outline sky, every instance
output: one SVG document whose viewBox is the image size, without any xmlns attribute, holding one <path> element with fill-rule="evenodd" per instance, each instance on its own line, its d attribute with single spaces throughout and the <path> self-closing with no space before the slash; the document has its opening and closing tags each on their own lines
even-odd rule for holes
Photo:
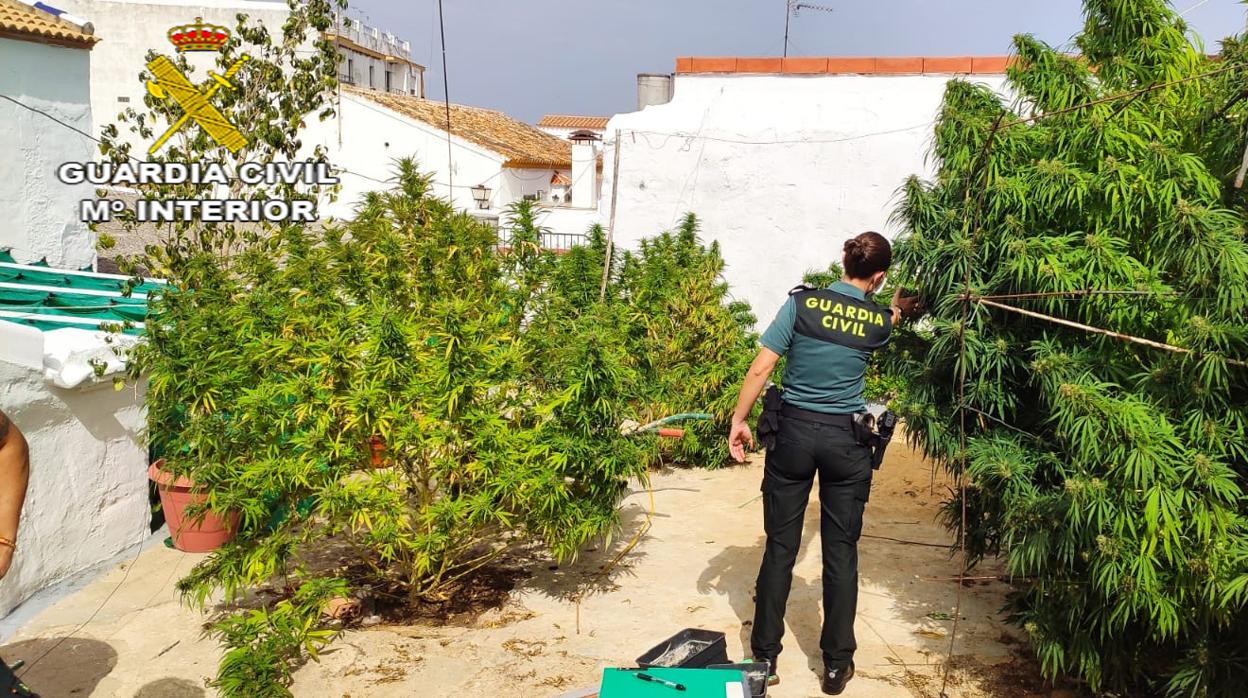
<svg viewBox="0 0 1248 698">
<path fill-rule="evenodd" d="M 636 74 L 649 72 L 672 73 L 677 56 L 780 56 L 783 45 L 786 0 L 444 0 L 449 90 L 452 102 L 501 110 L 530 123 L 549 113 L 608 116 L 636 110 Z M 834 11 L 801 10 L 790 24 L 789 56 L 880 56 L 1007 55 L 1012 35 L 1028 32 L 1055 46 L 1066 45 L 1083 24 L 1080 0 L 822 0 L 817 3 Z M 441 100 L 444 94 L 436 0 L 349 0 L 348 14 L 411 42 L 413 60 L 426 66 L 427 96 Z M 1174 0 L 1173 4 L 1213 53 L 1221 39 L 1244 28 L 1248 8 L 1237 0 Z"/>
</svg>

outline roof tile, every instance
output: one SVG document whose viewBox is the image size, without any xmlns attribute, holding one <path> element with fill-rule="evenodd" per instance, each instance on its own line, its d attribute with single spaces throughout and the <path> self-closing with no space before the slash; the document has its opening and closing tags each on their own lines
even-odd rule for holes
<svg viewBox="0 0 1248 698">
<path fill-rule="evenodd" d="M 22 38 L 28 37 L 32 40 L 52 43 L 67 44 L 89 49 L 101 39 L 83 31 L 78 27 L 54 16 L 13 0 L 0 0 L 0 35 Z"/>
<path fill-rule="evenodd" d="M 876 59 L 876 74 L 921 74 L 924 70 L 924 59 L 920 57 L 880 57 Z"/>
<path fill-rule="evenodd" d="M 973 58 L 969 56 L 964 57 L 925 57 L 923 60 L 923 73 L 970 73 L 972 70 Z"/>
<path fill-rule="evenodd" d="M 782 58 L 776 58 L 742 57 L 737 59 L 736 71 L 744 73 L 777 73 L 782 72 Z"/>
<path fill-rule="evenodd" d="M 975 73 L 984 74 L 1002 74 L 1015 58 L 1003 56 L 966 56 L 868 57 L 787 57 L 779 59 L 762 57 L 679 57 L 676 61 L 676 74 L 705 73 L 769 73 L 778 72 L 786 74 L 941 74 Z M 776 59 L 781 63 L 776 71 Z"/>
<path fill-rule="evenodd" d="M 872 74 L 876 72 L 877 59 L 872 57 L 844 57 L 840 58 L 827 58 L 828 65 L 826 73 L 845 73 Z"/>
<path fill-rule="evenodd" d="M 543 116 L 537 123 L 538 127 L 604 130 L 611 117 L 564 115 L 552 114 Z"/>
<path fill-rule="evenodd" d="M 571 168 L 571 145 L 569 141 L 549 134 L 497 111 L 451 103 L 451 133 L 505 157 L 504 166 L 520 168 Z M 442 102 L 343 85 L 343 91 L 385 107 L 404 116 L 422 121 L 440 129 L 446 129 L 446 105 Z"/>
<path fill-rule="evenodd" d="M 786 57 L 782 59 L 783 72 L 789 74 L 822 74 L 828 71 L 828 58 L 800 57 Z"/>
</svg>

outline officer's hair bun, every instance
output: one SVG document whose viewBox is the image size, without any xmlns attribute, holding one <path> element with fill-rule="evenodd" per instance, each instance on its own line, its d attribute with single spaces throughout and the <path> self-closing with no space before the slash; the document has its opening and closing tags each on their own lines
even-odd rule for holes
<svg viewBox="0 0 1248 698">
<path fill-rule="evenodd" d="M 891 263 L 891 247 L 887 239 L 872 230 L 846 240 L 844 244 L 844 269 L 850 278 L 859 279 L 865 279 L 880 271 L 886 271 Z"/>
</svg>

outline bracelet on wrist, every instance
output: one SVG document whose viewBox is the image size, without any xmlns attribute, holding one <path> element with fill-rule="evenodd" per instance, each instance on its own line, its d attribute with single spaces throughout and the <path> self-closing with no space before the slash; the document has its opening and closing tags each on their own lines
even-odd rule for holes
<svg viewBox="0 0 1248 698">
<path fill-rule="evenodd" d="M 4 537 L 0 535 L 0 546 L 4 546 L 16 551 L 17 547 L 15 541 Z"/>
</svg>

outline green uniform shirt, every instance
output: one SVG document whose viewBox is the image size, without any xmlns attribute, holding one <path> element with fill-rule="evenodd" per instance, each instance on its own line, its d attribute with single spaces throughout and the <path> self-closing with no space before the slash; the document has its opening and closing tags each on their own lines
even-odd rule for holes
<svg viewBox="0 0 1248 698">
<path fill-rule="evenodd" d="M 795 289 L 761 338 L 762 345 L 787 359 L 782 385 L 784 401 L 800 408 L 830 414 L 852 414 L 866 410 L 864 392 L 866 368 L 872 352 L 886 345 L 892 329 L 892 313 L 866 299 L 863 291 L 843 281 L 839 281 L 824 289 Z"/>
</svg>

